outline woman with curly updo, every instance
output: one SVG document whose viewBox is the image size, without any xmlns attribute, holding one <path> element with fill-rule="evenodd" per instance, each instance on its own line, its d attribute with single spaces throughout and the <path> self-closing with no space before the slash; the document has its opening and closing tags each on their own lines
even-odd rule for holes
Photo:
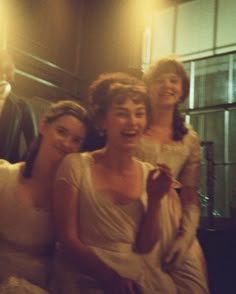
<svg viewBox="0 0 236 294">
<path fill-rule="evenodd" d="M 164 293 L 168 294 L 183 293 L 207 293 L 207 288 L 201 275 L 188 274 L 184 277 L 188 284 L 190 292 L 179 292 L 179 284 L 162 268 L 162 246 L 170 240 L 163 240 L 163 234 L 168 226 L 162 227 L 163 220 L 167 217 L 162 209 L 162 200 L 167 194 L 171 197 L 175 191 L 172 187 L 172 176 L 170 170 L 165 164 L 161 164 L 156 167 L 138 160 L 134 155 L 138 142 L 149 125 L 150 111 L 150 104 L 144 83 L 138 79 L 129 75 L 121 73 L 102 74 L 91 85 L 89 91 L 89 100 L 91 108 L 91 113 L 94 124 L 106 138 L 105 147 L 94 151 L 77 154 L 73 154 L 66 156 L 59 168 L 56 178 L 54 197 L 55 222 L 57 227 L 58 247 L 55 265 L 55 293 L 81 293 L 85 294 L 92 293 L 133 294 L 144 293 L 149 294 Z M 173 240 L 178 228 L 174 227 L 171 236 Z"/>
</svg>

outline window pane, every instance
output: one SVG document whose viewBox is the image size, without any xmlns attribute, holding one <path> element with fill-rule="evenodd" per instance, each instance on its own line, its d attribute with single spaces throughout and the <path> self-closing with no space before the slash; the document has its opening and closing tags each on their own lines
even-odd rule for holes
<svg viewBox="0 0 236 294">
<path fill-rule="evenodd" d="M 226 193 L 225 189 L 226 185 L 225 180 L 225 166 L 221 165 L 219 166 L 215 166 L 215 182 L 214 180 L 215 186 L 214 204 L 214 208 L 222 217 L 226 217 L 228 213 L 228 209 L 227 204 L 228 202 Z"/>
<path fill-rule="evenodd" d="M 234 54 L 233 59 L 233 90 L 232 88 L 233 95 L 232 99 L 233 101 L 231 102 L 236 102 L 236 54 Z"/>
<path fill-rule="evenodd" d="M 233 162 L 236 163 L 236 109 L 231 109 L 233 110 L 229 110 L 229 127 L 228 125 L 229 131 L 229 162 Z"/>
<path fill-rule="evenodd" d="M 218 111 L 216 112 L 212 112 L 206 113 L 204 114 L 205 118 L 205 137 L 207 141 L 212 141 L 214 145 L 214 159 L 216 163 L 223 163 L 224 161 L 224 145 L 225 147 L 224 140 L 224 111 Z"/>
<path fill-rule="evenodd" d="M 196 61 L 195 66 L 195 74 L 194 97 L 194 107 L 201 107 L 218 104 L 224 103 L 228 103 L 228 94 L 229 72 L 229 56 L 219 56 L 221 57 L 212 58 L 204 60 Z"/>
<path fill-rule="evenodd" d="M 199 114 L 191 114 L 190 118 L 190 122 L 191 124 L 198 133 L 201 141 L 208 141 L 213 142 L 214 154 L 214 161 L 217 163 L 223 163 L 224 161 L 224 145 L 225 147 L 224 140 L 224 111 L 218 111 L 214 112 L 206 112 Z"/>
</svg>

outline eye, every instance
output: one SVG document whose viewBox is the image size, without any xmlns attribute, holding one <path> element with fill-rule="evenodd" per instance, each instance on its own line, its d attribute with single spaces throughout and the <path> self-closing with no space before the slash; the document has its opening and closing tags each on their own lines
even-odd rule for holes
<svg viewBox="0 0 236 294">
<path fill-rule="evenodd" d="M 127 115 L 127 113 L 123 111 L 117 111 L 116 114 L 118 117 L 126 117 Z"/>
<path fill-rule="evenodd" d="M 175 84 L 179 82 L 179 79 L 177 78 L 172 78 L 170 81 Z"/>
<path fill-rule="evenodd" d="M 66 135 L 67 134 L 67 130 L 65 128 L 59 127 L 57 128 L 56 129 L 57 133 L 60 135 Z"/>
<path fill-rule="evenodd" d="M 164 79 L 162 79 L 158 78 L 157 80 L 156 78 L 156 83 L 163 83 L 164 81 Z"/>
<path fill-rule="evenodd" d="M 142 117 L 146 116 L 146 111 L 144 110 L 141 111 L 141 110 L 137 112 L 136 115 L 138 117 Z"/>
</svg>

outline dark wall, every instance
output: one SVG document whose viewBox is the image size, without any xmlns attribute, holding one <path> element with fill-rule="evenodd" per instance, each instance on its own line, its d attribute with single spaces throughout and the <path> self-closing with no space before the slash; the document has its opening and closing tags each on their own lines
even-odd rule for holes
<svg viewBox="0 0 236 294">
<path fill-rule="evenodd" d="M 83 34 L 81 43 L 80 60 L 81 87 L 80 87 L 82 95 L 86 96 L 88 84 L 96 78 L 98 74 L 105 72 L 118 71 L 126 71 L 134 67 L 139 68 L 141 64 L 141 41 L 142 37 L 141 33 L 142 29 L 142 18 L 136 15 L 133 4 L 134 1 L 126 0 L 122 0 L 118 1 L 114 0 L 102 0 L 98 1 L 85 1 L 84 6 L 84 11 Z"/>
<path fill-rule="evenodd" d="M 17 68 L 16 80 L 14 86 L 14 90 L 18 93 L 24 96 L 39 96 L 51 100 L 55 100 L 65 98 L 70 98 L 79 99 L 78 90 L 79 77 L 78 72 L 78 58 L 79 54 L 83 15 L 83 0 L 52 0 L 48 1 L 42 0 L 5 0 L 5 4 L 4 8 L 7 21 L 7 43 L 8 49 L 13 57 Z"/>
<path fill-rule="evenodd" d="M 6 5 L 8 28 L 8 34 L 7 38 L 8 48 L 14 59 L 18 70 L 14 87 L 15 91 L 24 96 L 39 96 L 51 100 L 61 99 L 65 97 L 86 100 L 88 85 L 102 72 L 125 71 L 135 68 L 140 68 L 141 62 L 142 35 L 143 25 L 143 12 L 137 10 L 134 0 L 52 0 L 48 1 L 44 0 L 5 0 Z"/>
<path fill-rule="evenodd" d="M 8 27 L 7 39 L 8 47 L 15 61 L 18 70 L 14 87 L 17 92 L 24 96 L 39 96 L 51 100 L 61 99 L 66 97 L 80 100 L 86 98 L 88 85 L 102 72 L 125 71 L 132 69 L 140 69 L 141 61 L 142 37 L 145 9 L 159 9 L 187 0 L 166 0 L 150 1 L 153 6 L 147 5 L 149 1 L 124 0 L 34 0 L 2 0 L 6 5 L 0 8 L 5 11 Z M 32 79 L 36 77 L 42 80 Z"/>
</svg>

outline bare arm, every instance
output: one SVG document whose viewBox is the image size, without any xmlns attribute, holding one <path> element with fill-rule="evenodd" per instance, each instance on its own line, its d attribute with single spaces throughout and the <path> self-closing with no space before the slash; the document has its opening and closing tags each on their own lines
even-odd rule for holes
<svg viewBox="0 0 236 294">
<path fill-rule="evenodd" d="M 142 253 L 147 253 L 151 251 L 153 247 L 156 243 L 161 237 L 160 214 L 161 204 L 161 200 L 165 194 L 169 191 L 172 182 L 172 178 L 170 170 L 167 166 L 163 164 L 164 165 L 159 165 L 159 170 L 160 174 L 156 178 L 155 176 L 156 170 L 152 170 L 149 174 L 147 180 L 147 187 L 148 201 L 147 210 L 143 218 L 140 228 L 140 230 L 137 236 L 136 243 L 136 248 L 137 252 Z"/>
</svg>

